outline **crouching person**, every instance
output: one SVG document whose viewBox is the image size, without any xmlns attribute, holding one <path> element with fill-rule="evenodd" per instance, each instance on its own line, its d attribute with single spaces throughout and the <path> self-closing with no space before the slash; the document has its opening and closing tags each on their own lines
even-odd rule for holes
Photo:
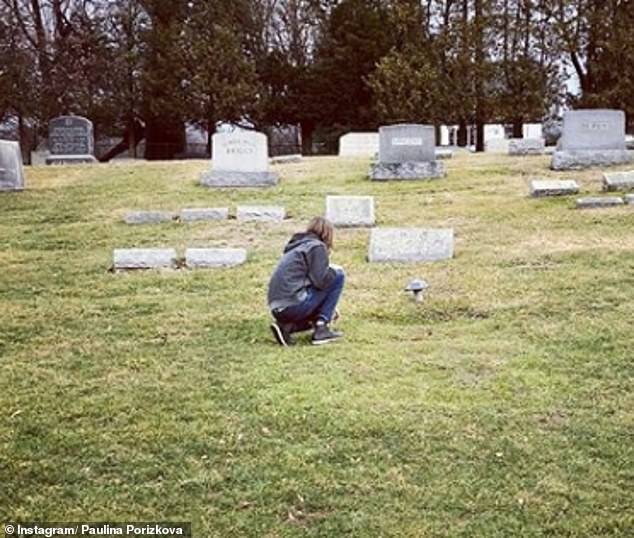
<svg viewBox="0 0 634 538">
<path fill-rule="evenodd" d="M 270 326 L 279 345 L 286 346 L 294 344 L 291 333 L 313 329 L 312 343 L 316 345 L 332 342 L 343 335 L 331 329 L 330 323 L 337 314 L 336 307 L 343 289 L 345 276 L 342 269 L 329 264 L 329 253 L 333 247 L 334 231 L 333 225 L 324 217 L 315 217 L 310 221 L 306 232 L 294 234 L 284 249 L 284 253 L 270 279 L 268 291 L 268 306 L 275 320 Z"/>
</svg>

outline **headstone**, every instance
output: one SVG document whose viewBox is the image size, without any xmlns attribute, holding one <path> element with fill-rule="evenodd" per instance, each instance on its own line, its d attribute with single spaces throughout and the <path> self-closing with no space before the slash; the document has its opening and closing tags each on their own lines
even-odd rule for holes
<svg viewBox="0 0 634 538">
<path fill-rule="evenodd" d="M 453 152 L 451 149 L 443 148 L 437 148 L 436 147 L 435 152 L 436 159 L 451 159 L 453 156 Z"/>
<path fill-rule="evenodd" d="M 302 162 L 303 158 L 301 154 L 291 154 L 287 155 L 281 155 L 275 156 L 270 158 L 270 164 L 288 164 Z"/>
<path fill-rule="evenodd" d="M 299 124 L 283 124 L 279 125 L 274 125 L 267 128 L 265 133 L 268 137 L 269 153 L 272 157 L 290 156 L 301 157 L 302 147 L 301 128 Z"/>
<path fill-rule="evenodd" d="M 626 204 L 630 205 L 634 205 L 634 194 L 627 194 L 624 196 L 624 200 Z"/>
<path fill-rule="evenodd" d="M 577 199 L 576 204 L 577 209 L 585 209 L 602 208 L 620 206 L 624 205 L 624 200 L 619 197 L 589 197 Z"/>
<path fill-rule="evenodd" d="M 207 221 L 220 220 L 226 220 L 229 216 L 229 208 L 186 208 L 181 211 L 179 218 L 182 222 Z"/>
<path fill-rule="evenodd" d="M 225 267 L 239 265 L 245 263 L 247 259 L 247 253 L 245 249 L 237 248 L 188 248 L 185 253 L 185 263 L 188 268 L 204 268 Z"/>
<path fill-rule="evenodd" d="M 484 136 L 485 144 L 491 141 L 496 140 L 502 140 L 506 138 L 506 134 L 505 130 L 504 125 L 500 124 L 484 124 Z"/>
<path fill-rule="evenodd" d="M 41 166 L 46 165 L 46 159 L 50 156 L 50 152 L 47 150 L 36 150 L 31 152 L 31 166 Z"/>
<path fill-rule="evenodd" d="M 587 109 L 583 110 L 566 111 L 564 115 L 562 135 L 558 142 L 550 167 L 555 170 L 581 169 L 593 166 L 607 166 L 631 162 L 631 156 L 625 145 L 625 116 L 622 110 Z"/>
<path fill-rule="evenodd" d="M 237 206 L 237 217 L 238 221 L 260 221 L 279 222 L 283 221 L 286 216 L 285 208 L 280 206 Z"/>
<path fill-rule="evenodd" d="M 630 150 L 634 150 L 634 135 L 630 135 L 629 134 L 625 135 L 625 140 L 626 148 Z"/>
<path fill-rule="evenodd" d="M 371 180 L 377 181 L 400 180 L 422 180 L 442 177 L 445 175 L 444 164 L 436 160 L 435 147 L 435 128 L 429 125 L 409 124 L 400 124 L 381 127 L 379 131 L 379 162 L 371 166 L 369 176 Z"/>
<path fill-rule="evenodd" d="M 114 270 L 144 269 L 161 268 L 176 268 L 177 262 L 176 251 L 172 249 L 146 248 L 134 248 L 130 249 L 114 249 Z"/>
<path fill-rule="evenodd" d="M 506 137 L 504 125 L 500 124 L 484 124 L 484 143 L 485 151 L 489 153 L 508 153 L 509 141 Z"/>
<path fill-rule="evenodd" d="M 48 131 L 48 143 L 50 154 L 46 159 L 46 164 L 65 164 L 92 163 L 96 162 L 94 155 L 94 142 L 93 125 L 91 121 L 81 116 L 62 116 L 50 120 Z"/>
<path fill-rule="evenodd" d="M 446 146 L 450 145 L 450 131 L 448 126 L 446 125 L 441 125 L 440 128 L 440 145 L 442 146 Z"/>
<path fill-rule="evenodd" d="M 508 154 L 512 156 L 537 155 L 543 154 L 545 150 L 544 140 L 540 138 L 523 138 L 521 139 L 513 139 L 509 140 L 508 150 Z"/>
<path fill-rule="evenodd" d="M 493 138 L 495 139 L 485 141 L 485 151 L 488 153 L 509 153 L 510 140 L 502 138 Z"/>
<path fill-rule="evenodd" d="M 339 156 L 346 157 L 373 157 L 379 150 L 379 134 L 376 132 L 349 132 L 339 138 Z"/>
<path fill-rule="evenodd" d="M 212 148 L 212 169 L 201 174 L 201 184 L 210 187 L 263 187 L 275 185 L 278 181 L 278 174 L 269 171 L 267 137 L 262 133 L 240 129 L 227 133 L 217 133 L 213 135 Z"/>
<path fill-rule="evenodd" d="M 23 190 L 25 185 L 21 150 L 18 142 L 5 140 L 0 140 L 0 191 L 16 191 Z"/>
<path fill-rule="evenodd" d="M 368 258 L 370 262 L 422 262 L 443 260 L 453 257 L 454 249 L 454 234 L 453 229 L 388 228 L 376 228 L 371 231 L 369 254 Z"/>
<path fill-rule="evenodd" d="M 572 180 L 531 180 L 530 185 L 530 195 L 533 197 L 539 197 L 560 196 L 573 194 L 577 194 L 579 191 L 579 187 L 576 181 Z"/>
<path fill-rule="evenodd" d="M 374 199 L 372 196 L 327 196 L 326 201 L 326 218 L 331 221 L 334 226 L 339 227 L 350 227 L 375 226 Z"/>
<path fill-rule="evenodd" d="M 177 217 L 174 213 L 162 211 L 134 211 L 126 214 L 124 218 L 125 223 L 132 225 L 157 223 L 173 221 Z"/>
<path fill-rule="evenodd" d="M 629 171 L 610 173 L 603 173 L 603 187 L 605 191 L 625 191 L 634 190 L 634 170 Z"/>
<path fill-rule="evenodd" d="M 525 123 L 522 128 L 523 134 L 523 138 L 528 139 L 543 139 L 543 123 Z"/>
</svg>

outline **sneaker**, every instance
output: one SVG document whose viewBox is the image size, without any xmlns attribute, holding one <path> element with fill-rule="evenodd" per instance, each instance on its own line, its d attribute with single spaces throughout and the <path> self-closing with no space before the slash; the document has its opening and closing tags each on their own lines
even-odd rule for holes
<svg viewBox="0 0 634 538">
<path fill-rule="evenodd" d="M 336 331 L 332 331 L 327 324 L 323 323 L 317 323 L 314 332 L 312 336 L 312 345 L 320 345 L 328 343 L 333 341 L 343 336 L 343 333 Z"/>
<path fill-rule="evenodd" d="M 287 347 L 294 344 L 293 340 L 290 333 L 284 324 L 277 322 L 272 322 L 270 326 L 272 332 L 277 342 L 282 346 Z"/>
</svg>

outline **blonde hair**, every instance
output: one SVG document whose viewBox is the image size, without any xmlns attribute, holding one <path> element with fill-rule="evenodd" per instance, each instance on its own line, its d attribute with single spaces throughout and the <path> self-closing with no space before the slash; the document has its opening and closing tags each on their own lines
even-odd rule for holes
<svg viewBox="0 0 634 538">
<path fill-rule="evenodd" d="M 309 223 L 307 229 L 307 233 L 312 233 L 318 236 L 322 242 L 326 245 L 329 251 L 333 248 L 334 230 L 333 224 L 326 218 L 319 216 L 313 218 Z"/>
</svg>

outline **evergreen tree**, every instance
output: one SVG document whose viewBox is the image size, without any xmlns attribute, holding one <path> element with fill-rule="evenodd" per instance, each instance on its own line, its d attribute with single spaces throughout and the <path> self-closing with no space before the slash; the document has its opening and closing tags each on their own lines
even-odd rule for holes
<svg viewBox="0 0 634 538">
<path fill-rule="evenodd" d="M 495 114 L 497 119 L 513 124 L 513 137 L 521 138 L 525 121 L 541 121 L 561 99 L 563 83 L 560 65 L 560 55 L 550 28 L 551 21 L 545 12 L 532 1 L 522 0 L 501 0 L 497 7 L 498 15 L 494 30 L 496 34 L 496 46 L 493 52 L 496 63 L 496 93 Z"/>
<path fill-rule="evenodd" d="M 630 119 L 634 118 L 634 69 L 631 59 L 634 53 L 634 0 L 579 0 L 575 1 L 547 0 L 544 7 L 555 22 L 553 27 L 578 79 L 581 90 L 581 96 L 570 96 L 570 103 L 576 107 L 611 107 L 625 110 Z"/>
<path fill-rule="evenodd" d="M 207 128 L 210 135 L 214 132 L 216 123 L 220 121 L 240 123 L 255 118 L 258 98 L 258 87 L 254 62 L 247 47 L 248 41 L 247 29 L 249 25 L 249 4 L 245 1 L 232 2 L 196 0 L 189 3 L 189 11 L 185 29 L 187 45 L 187 64 L 186 83 L 188 102 L 187 111 L 190 118 Z"/>
<path fill-rule="evenodd" d="M 318 121 L 320 125 L 332 127 L 342 130 L 376 128 L 378 124 L 372 101 L 372 90 L 369 83 L 369 78 L 376 68 L 377 63 L 388 53 L 394 44 L 394 35 L 389 23 L 390 19 L 387 4 L 377 0 L 344 0 L 332 10 L 317 44 L 314 70 L 309 80 L 309 92 L 318 112 Z"/>
</svg>

